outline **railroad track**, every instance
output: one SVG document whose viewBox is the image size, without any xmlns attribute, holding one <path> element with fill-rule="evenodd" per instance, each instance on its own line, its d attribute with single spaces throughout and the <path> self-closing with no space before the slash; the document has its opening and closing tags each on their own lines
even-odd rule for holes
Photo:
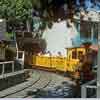
<svg viewBox="0 0 100 100">
<path fill-rule="evenodd" d="M 50 71 L 49 74 L 50 74 L 50 79 L 52 80 L 49 82 L 49 84 L 46 86 L 42 88 L 41 89 L 43 89 L 44 94 L 45 93 L 45 91 L 48 91 L 48 90 L 54 89 L 55 87 L 60 86 L 62 85 L 62 82 L 65 82 L 66 81 L 66 82 L 69 82 L 70 84 L 72 84 L 70 78 L 67 78 L 68 77 L 64 78 L 64 77 L 55 73 L 51 73 Z M 35 98 L 36 97 L 36 95 L 34 95 L 34 93 L 31 93 L 29 96 L 25 96 L 24 98 Z M 36 88 L 36 89 L 40 89 L 40 88 Z M 41 91 L 40 93 L 42 93 L 42 90 Z M 30 91 L 32 91 L 30 90 Z M 32 95 L 31 94 L 32 94 Z M 45 95 L 45 94 L 44 95 Z"/>
<path fill-rule="evenodd" d="M 3 98 L 11 95 L 26 89 L 27 88 L 28 88 L 34 84 L 40 79 L 40 75 L 39 71 L 34 71 L 31 77 L 32 78 L 27 79 L 27 81 L 23 83 L 12 87 L 4 90 L 0 91 L 0 98 Z"/>
<path fill-rule="evenodd" d="M 47 78 L 50 78 L 50 81 L 45 85 L 41 87 L 41 84 L 40 86 L 41 83 L 37 84 L 33 86 L 33 89 L 40 89 L 47 90 L 52 89 L 57 86 L 60 85 L 61 85 L 62 81 L 66 80 L 61 76 L 51 72 L 46 72 L 45 71 L 46 75 L 50 76 Z M 33 94 L 32 96 L 30 95 L 31 96 L 26 96 L 23 98 L 34 98 Z M 32 91 L 32 89 L 29 89 L 29 91 Z M 44 71 L 43 70 L 43 72 L 44 72 Z M 42 79 L 42 81 L 43 81 L 43 80 Z M 39 82 L 40 82 L 40 81 L 39 80 Z M 39 85 L 39 86 L 38 87 L 38 85 Z"/>
<path fill-rule="evenodd" d="M 30 84 L 24 84 L 23 89 L 21 86 L 19 87 L 18 88 L 21 88 L 18 90 L 16 90 L 17 88 L 16 86 L 15 85 L 16 88 L 12 88 L 11 92 L 10 90 L 5 91 L 7 90 L 4 91 L 9 93 L 5 94 L 7 95 L 2 94 L 4 95 L 0 95 L 0 98 L 25 98 L 32 97 L 27 95 L 28 91 L 33 91 L 35 89 L 42 89 L 47 90 L 55 87 L 56 86 L 60 85 L 62 82 L 66 80 L 67 81 L 70 79 L 67 79 L 61 76 L 54 73 L 44 71 L 38 70 L 34 70 L 32 76 L 32 78 L 35 80 L 32 80 L 28 83 Z M 17 91 L 13 91 L 14 89 Z"/>
<path fill-rule="evenodd" d="M 34 89 L 40 89 L 44 88 L 48 86 L 52 79 L 51 78 L 51 74 L 47 72 L 42 71 L 38 71 L 39 76 L 40 76 L 38 80 L 34 82 L 32 82 L 34 83 L 29 86 L 25 88 L 20 90 L 21 91 L 17 91 L 14 93 L 12 93 L 8 95 L 7 95 L 3 97 L 10 98 L 23 98 L 27 97 L 27 93 L 28 91 L 32 91 Z"/>
</svg>

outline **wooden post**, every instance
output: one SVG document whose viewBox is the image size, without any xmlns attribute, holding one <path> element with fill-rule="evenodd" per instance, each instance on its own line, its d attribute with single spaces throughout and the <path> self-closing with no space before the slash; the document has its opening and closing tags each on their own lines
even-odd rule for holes
<svg viewBox="0 0 100 100">
<path fill-rule="evenodd" d="M 24 62 L 25 52 L 23 50 L 22 55 L 22 71 L 24 68 Z"/>
<path fill-rule="evenodd" d="M 87 97 L 87 93 L 85 92 L 87 92 L 86 89 L 85 85 L 84 84 L 81 88 L 81 98 L 86 98 Z"/>
<path fill-rule="evenodd" d="M 98 62 L 97 75 L 97 98 L 100 98 L 100 21 L 98 24 Z"/>
<path fill-rule="evenodd" d="M 3 62 L 2 66 L 3 64 L 2 69 L 2 75 L 4 75 L 5 69 L 5 64 Z"/>
<path fill-rule="evenodd" d="M 92 42 L 94 38 L 94 28 L 93 27 L 94 23 L 91 22 L 91 38 Z"/>
<path fill-rule="evenodd" d="M 14 62 L 12 62 L 12 72 L 14 72 Z"/>
</svg>

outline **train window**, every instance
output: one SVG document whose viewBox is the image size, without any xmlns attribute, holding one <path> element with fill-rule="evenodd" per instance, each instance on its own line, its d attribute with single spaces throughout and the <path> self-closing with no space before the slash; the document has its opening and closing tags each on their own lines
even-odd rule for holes
<svg viewBox="0 0 100 100">
<path fill-rule="evenodd" d="M 78 59 L 80 59 L 82 57 L 83 53 L 84 52 L 80 51 L 78 53 Z"/>
<path fill-rule="evenodd" d="M 72 59 L 77 59 L 77 51 L 72 51 Z"/>
</svg>

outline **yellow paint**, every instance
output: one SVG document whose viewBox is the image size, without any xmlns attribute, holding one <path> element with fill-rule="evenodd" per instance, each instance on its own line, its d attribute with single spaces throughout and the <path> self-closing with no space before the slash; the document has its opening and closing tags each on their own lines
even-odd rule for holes
<svg viewBox="0 0 100 100">
<path fill-rule="evenodd" d="M 55 57 L 53 56 L 49 57 L 51 56 L 48 57 L 43 55 L 37 56 L 33 56 L 33 65 L 39 66 L 43 67 L 41 66 L 48 68 L 54 68 L 56 70 L 67 72 L 67 71 L 71 72 L 75 72 L 77 68 L 77 66 L 79 63 L 79 53 L 81 52 L 83 56 L 85 53 L 85 48 L 79 47 L 76 48 L 68 48 L 67 51 L 67 57 L 61 57 L 63 56 Z M 72 52 L 73 52 L 76 51 L 77 57 L 76 55 L 76 59 L 75 60 L 72 56 Z"/>
</svg>

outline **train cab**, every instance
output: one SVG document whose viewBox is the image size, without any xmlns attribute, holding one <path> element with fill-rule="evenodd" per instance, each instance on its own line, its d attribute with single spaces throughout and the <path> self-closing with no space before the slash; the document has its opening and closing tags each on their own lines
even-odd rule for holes
<svg viewBox="0 0 100 100">
<path fill-rule="evenodd" d="M 74 47 L 72 48 L 67 48 L 67 60 L 74 60 L 72 61 L 77 60 L 79 60 L 83 54 L 84 56 L 86 52 L 86 49 L 83 47 Z"/>
<path fill-rule="evenodd" d="M 66 48 L 67 54 L 66 62 L 65 71 L 74 72 L 75 72 L 78 66 L 80 60 L 83 55 L 85 55 L 86 51 L 87 50 L 83 47 L 74 47 L 70 48 Z"/>
<path fill-rule="evenodd" d="M 80 76 L 80 74 L 78 70 L 81 69 L 80 63 L 81 63 L 85 66 L 81 67 L 85 70 L 89 69 L 89 66 L 90 68 L 92 64 L 90 64 L 94 62 L 90 59 L 93 57 L 91 57 L 89 52 L 92 51 L 88 48 L 90 47 L 79 46 L 81 47 L 77 47 L 67 48 L 66 49 L 67 54 L 66 57 L 61 56 L 57 56 L 55 57 L 51 55 L 52 56 L 38 55 L 34 57 L 34 56 L 32 57 L 36 59 L 33 59 L 33 62 L 35 63 L 33 63 L 36 68 L 40 68 L 39 67 L 43 69 L 48 69 L 50 71 L 51 69 L 55 69 L 53 70 L 63 72 L 65 73 L 68 73 L 76 78 L 79 78 Z M 90 72 L 91 72 L 91 70 L 87 71 Z"/>
</svg>

